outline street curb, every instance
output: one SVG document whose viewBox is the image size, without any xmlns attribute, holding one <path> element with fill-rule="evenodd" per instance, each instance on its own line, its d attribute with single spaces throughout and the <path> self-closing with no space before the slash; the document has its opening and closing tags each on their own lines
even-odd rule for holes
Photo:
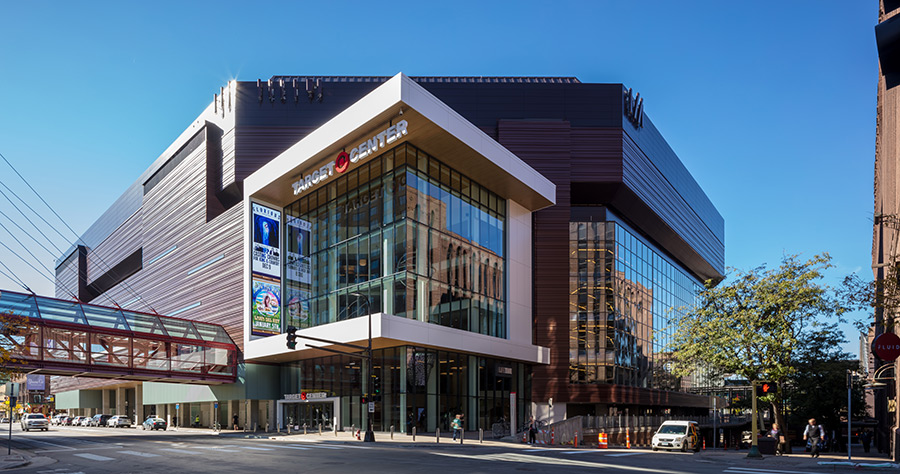
<svg viewBox="0 0 900 474">
<path fill-rule="evenodd" d="M 4 457 L 3 461 L 0 461 L 0 469 L 13 469 L 23 467 L 28 465 L 32 462 L 27 457 L 20 455 L 10 455 Z"/>
</svg>

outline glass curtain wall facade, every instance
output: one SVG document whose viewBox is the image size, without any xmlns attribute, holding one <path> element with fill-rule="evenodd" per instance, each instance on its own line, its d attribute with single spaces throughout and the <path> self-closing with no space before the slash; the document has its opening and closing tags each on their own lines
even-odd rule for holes
<svg viewBox="0 0 900 474">
<path fill-rule="evenodd" d="M 674 334 L 674 321 L 683 309 L 693 305 L 703 285 L 620 222 L 603 222 L 570 222 L 570 383 L 601 383 L 667 390 L 681 390 L 683 381 L 670 372 L 667 348 Z"/>
<path fill-rule="evenodd" d="M 305 328 L 380 312 L 502 338 L 506 338 L 505 275 L 504 244 L 506 217 L 506 201 L 479 184 L 409 144 L 404 144 L 379 156 L 358 164 L 335 179 L 306 193 L 284 210 L 286 239 L 285 280 L 286 311 L 284 325 Z"/>
<path fill-rule="evenodd" d="M 373 351 L 374 394 L 381 397 L 372 418 L 375 430 L 389 431 L 392 425 L 396 431 L 410 434 L 414 426 L 419 433 L 450 430 L 450 423 L 457 413 L 465 416 L 467 431 L 484 427 L 487 432 L 497 425 L 508 428 L 511 406 L 511 393 L 516 392 L 516 420 L 525 420 L 526 408 L 530 405 L 531 377 L 530 367 L 524 364 L 446 351 L 406 346 Z M 284 393 L 325 392 L 327 397 L 340 397 L 341 427 L 363 426 L 366 421 L 360 386 L 366 370 L 365 361 L 355 357 L 338 355 L 293 362 L 282 366 L 282 389 Z M 303 423 L 302 414 L 288 411 L 283 418 L 285 422 Z M 291 406 L 284 409 L 297 411 L 297 407 Z"/>
</svg>

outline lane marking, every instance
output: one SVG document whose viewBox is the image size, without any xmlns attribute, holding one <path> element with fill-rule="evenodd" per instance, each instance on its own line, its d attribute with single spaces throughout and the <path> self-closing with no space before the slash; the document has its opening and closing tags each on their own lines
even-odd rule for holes
<svg viewBox="0 0 900 474">
<path fill-rule="evenodd" d="M 118 451 L 119 454 L 123 454 L 132 456 L 145 457 L 158 457 L 159 455 L 157 454 L 149 453 L 134 451 L 129 451 L 125 450 L 127 451 Z"/>
<path fill-rule="evenodd" d="M 735 467 L 730 467 L 723 471 L 724 472 L 747 474 L 822 474 L 815 471 L 798 471 L 782 470 L 770 469 L 748 468 L 733 466 Z"/>
<path fill-rule="evenodd" d="M 107 457 L 88 453 L 75 453 L 74 456 L 76 456 L 95 461 L 110 461 L 115 459 L 113 458 Z"/>
<path fill-rule="evenodd" d="M 44 450 L 36 450 L 35 453 L 42 453 L 63 452 L 74 451 L 95 450 L 116 449 L 120 449 L 126 446 L 123 445 L 114 445 L 110 446 L 102 446 L 96 447 L 76 448 L 60 449 Z"/>
<path fill-rule="evenodd" d="M 255 450 L 264 451 L 270 451 L 274 449 L 274 448 L 253 447 L 251 446 L 243 446 L 240 448 L 245 449 Z"/>
<path fill-rule="evenodd" d="M 304 450 L 308 450 L 311 448 L 296 446 L 277 445 L 273 445 L 273 447 L 277 448 L 290 449 Z"/>
<path fill-rule="evenodd" d="M 328 446 L 324 446 L 312 443 L 306 443 L 305 445 L 293 444 L 290 446 L 301 446 L 314 448 L 329 449 L 343 449 L 343 447 Z"/>
<path fill-rule="evenodd" d="M 604 456 L 611 457 L 621 457 L 646 454 L 648 453 L 640 452 L 627 452 L 625 453 L 619 453 L 607 454 Z"/>
<path fill-rule="evenodd" d="M 202 454 L 198 451 L 192 451 L 184 449 L 178 448 L 160 448 L 160 450 L 184 454 L 193 455 Z"/>
</svg>

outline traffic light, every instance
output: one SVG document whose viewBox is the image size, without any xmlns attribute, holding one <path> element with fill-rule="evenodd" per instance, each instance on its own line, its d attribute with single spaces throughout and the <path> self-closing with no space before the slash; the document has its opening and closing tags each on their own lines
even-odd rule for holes
<svg viewBox="0 0 900 474">
<path fill-rule="evenodd" d="M 297 328 L 293 326 L 287 326 L 287 348 L 292 350 L 296 349 L 297 343 L 296 339 L 298 338 L 298 335 L 296 334 Z"/>
<path fill-rule="evenodd" d="M 362 396 L 360 400 L 360 403 L 364 405 L 368 402 L 367 398 L 368 397 Z"/>
<path fill-rule="evenodd" d="M 770 382 L 758 382 L 756 386 L 756 394 L 758 397 L 771 394 L 777 392 L 777 384 Z"/>
</svg>

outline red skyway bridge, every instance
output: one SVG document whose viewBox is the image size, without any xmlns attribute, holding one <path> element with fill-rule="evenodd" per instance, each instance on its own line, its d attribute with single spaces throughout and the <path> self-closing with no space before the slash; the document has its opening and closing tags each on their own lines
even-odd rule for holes
<svg viewBox="0 0 900 474">
<path fill-rule="evenodd" d="M 0 293 L 0 317 L 26 325 L 23 331 L 0 330 L 0 343 L 11 350 L 11 355 L 15 360 L 8 363 L 27 373 L 143 381 L 187 383 L 211 385 L 237 382 L 238 348 L 222 326 L 213 324 L 64 300 L 6 291 Z"/>
</svg>

